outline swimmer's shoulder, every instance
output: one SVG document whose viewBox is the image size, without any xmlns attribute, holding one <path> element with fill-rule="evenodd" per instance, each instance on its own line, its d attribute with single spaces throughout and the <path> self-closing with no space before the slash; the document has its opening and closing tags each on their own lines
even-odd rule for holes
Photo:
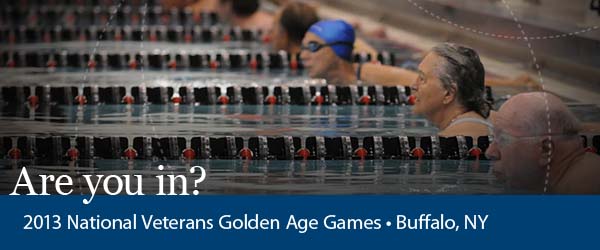
<svg viewBox="0 0 600 250">
<path fill-rule="evenodd" d="M 444 137 L 466 136 L 476 138 L 476 137 L 489 136 L 490 131 L 488 127 L 482 124 L 474 123 L 460 123 L 448 128 L 447 128 L 439 133 L 439 136 Z"/>
<path fill-rule="evenodd" d="M 472 113 L 460 118 L 464 121 L 453 124 L 440 132 L 440 136 L 448 137 L 461 136 L 469 136 L 474 138 L 484 136 L 489 136 L 491 132 L 491 125 L 488 120 L 484 119 L 480 114 Z"/>
<path fill-rule="evenodd" d="M 563 178 L 559 184 L 558 190 L 560 193 L 577 194 L 600 194 L 600 167 L 597 162 L 600 162 L 600 156 L 594 153 L 586 153 L 583 158 L 575 163 L 576 165 L 572 166 Z"/>
</svg>

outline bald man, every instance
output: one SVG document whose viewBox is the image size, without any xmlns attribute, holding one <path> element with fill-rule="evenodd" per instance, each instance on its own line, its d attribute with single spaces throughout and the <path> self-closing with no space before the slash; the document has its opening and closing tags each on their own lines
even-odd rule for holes
<svg viewBox="0 0 600 250">
<path fill-rule="evenodd" d="M 509 187 L 528 192 L 539 193 L 545 192 L 564 194 L 600 194 L 600 156 L 585 152 L 579 133 L 581 128 L 580 124 L 573 114 L 559 98 L 549 93 L 533 92 L 515 96 L 506 102 L 490 119 L 494 126 L 494 140 L 485 154 L 491 159 L 495 160 L 494 168 L 499 178 L 505 180 Z"/>
</svg>

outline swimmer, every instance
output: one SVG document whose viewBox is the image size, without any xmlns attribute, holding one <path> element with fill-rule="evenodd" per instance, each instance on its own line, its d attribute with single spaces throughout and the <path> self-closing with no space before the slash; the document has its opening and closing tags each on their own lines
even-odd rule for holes
<svg viewBox="0 0 600 250">
<path fill-rule="evenodd" d="M 283 5 L 282 6 L 275 15 L 273 27 L 271 35 L 273 48 L 276 50 L 283 50 L 291 54 L 297 54 L 301 52 L 300 49 L 302 42 L 304 36 L 311 26 L 320 21 L 316 8 L 304 2 L 291 1 Z M 357 38 L 354 44 L 354 52 L 371 54 L 372 59 L 377 57 L 377 51 L 360 38 Z"/>
<path fill-rule="evenodd" d="M 319 17 L 316 10 L 308 4 L 300 2 L 291 2 L 282 6 L 277 12 L 274 18 L 274 23 L 271 31 L 272 45 L 275 50 L 283 50 L 291 54 L 296 54 L 300 53 L 300 48 L 302 40 L 304 36 L 311 26 L 319 21 Z"/>
<path fill-rule="evenodd" d="M 415 97 L 415 102 L 413 113 L 424 116 L 440 129 L 439 135 L 444 137 L 463 136 L 470 136 L 474 138 L 490 135 L 492 131 L 492 125 L 486 120 L 489 115 L 491 106 L 484 98 L 485 88 L 484 84 L 485 70 L 478 55 L 474 50 L 460 45 L 446 43 L 434 47 L 423 60 L 419 66 L 417 78 L 411 87 Z"/>
<path fill-rule="evenodd" d="M 356 39 L 354 30 L 351 25 L 342 20 L 325 20 L 317 23 L 311 26 L 305 35 L 302 42 L 300 56 L 306 69 L 310 77 L 315 78 L 323 78 L 327 80 L 329 84 L 346 85 L 357 83 L 357 76 L 354 74 L 355 70 L 352 63 L 354 43 Z"/>
<path fill-rule="evenodd" d="M 581 139 L 579 135 L 581 128 L 580 124 L 573 114 L 559 98 L 549 93 L 536 92 L 517 95 L 507 101 L 494 116 L 490 118 L 494 126 L 494 139 L 486 153 L 487 157 L 494 160 L 494 170 L 499 178 L 506 181 L 507 186 L 520 190 L 536 193 L 544 192 L 548 164 L 549 166 L 549 176 L 547 188 L 549 193 L 569 194 L 600 194 L 600 158 L 597 154 L 585 152 Z"/>
<path fill-rule="evenodd" d="M 358 52 L 354 49 L 356 45 L 355 33 L 353 27 L 346 22 L 339 20 L 331 20 L 329 21 L 322 21 L 310 28 L 309 32 L 306 33 L 301 46 L 305 48 L 309 48 L 311 41 L 313 49 L 304 49 L 301 54 L 301 57 L 305 66 L 308 70 L 309 76 L 315 78 L 324 78 L 331 84 L 351 85 L 359 82 L 363 82 L 388 86 L 410 86 L 419 76 L 418 72 L 398 67 L 367 63 L 363 64 L 352 64 L 352 54 Z M 526 75 L 513 79 L 501 79 L 489 77 L 485 82 L 485 86 L 517 86 L 521 87 L 525 86 L 532 90 L 537 90 L 541 89 L 541 85 Z M 327 46 L 319 46 L 333 41 L 342 41 L 344 44 L 337 44 L 328 49 Z M 336 54 L 341 61 L 330 56 Z M 349 46 L 348 44 L 354 44 L 354 47 Z"/>
<path fill-rule="evenodd" d="M 268 32 L 271 30 L 273 22 L 273 16 L 269 13 L 259 10 L 260 4 L 260 0 L 219 0 L 217 8 L 217 12 L 222 20 L 235 27 L 240 27 L 241 29 L 252 30 L 260 30 Z"/>
</svg>

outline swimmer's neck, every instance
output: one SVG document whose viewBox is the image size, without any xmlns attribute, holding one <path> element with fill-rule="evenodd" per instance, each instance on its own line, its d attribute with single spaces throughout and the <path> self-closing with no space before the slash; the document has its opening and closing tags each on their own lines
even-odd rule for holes
<svg viewBox="0 0 600 250">
<path fill-rule="evenodd" d="M 579 165 L 581 161 L 585 159 L 586 153 L 580 141 L 575 138 L 570 140 L 562 138 L 555 138 L 556 142 L 552 144 L 554 148 L 550 165 L 550 181 L 549 181 L 551 190 L 560 182 L 566 173 L 571 167 Z"/>
<path fill-rule="evenodd" d="M 340 59 L 337 66 L 333 67 L 328 74 L 327 80 L 329 84 L 340 85 L 349 85 L 356 84 L 357 80 L 353 64 Z"/>
<path fill-rule="evenodd" d="M 453 102 L 446 107 L 430 115 L 428 118 L 435 126 L 439 128 L 440 131 L 443 131 L 449 127 L 452 123 L 456 119 L 462 116 L 467 116 L 470 112 L 463 106 Z"/>
</svg>

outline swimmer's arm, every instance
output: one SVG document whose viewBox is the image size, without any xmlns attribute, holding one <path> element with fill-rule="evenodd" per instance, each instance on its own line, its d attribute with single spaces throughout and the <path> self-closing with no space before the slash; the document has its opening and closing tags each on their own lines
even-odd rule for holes
<svg viewBox="0 0 600 250">
<path fill-rule="evenodd" d="M 361 80 L 364 82 L 378 84 L 384 86 L 410 86 L 415 81 L 418 76 L 418 74 L 412 71 L 397 67 L 367 63 L 364 63 L 361 68 Z M 378 54 L 378 51 L 361 38 L 357 38 L 355 42 L 354 49 L 355 53 L 366 53 L 371 55 L 371 58 L 377 58 Z M 359 64 L 354 64 L 355 70 L 356 72 L 358 70 Z"/>
<path fill-rule="evenodd" d="M 379 84 L 383 86 L 409 86 L 414 83 L 418 75 L 416 72 L 402 68 L 392 66 L 366 63 L 361 66 L 361 79 L 363 82 L 370 83 Z M 358 70 L 359 64 L 355 64 L 355 70 Z"/>
<path fill-rule="evenodd" d="M 194 14 L 200 14 L 203 12 L 213 12 L 217 11 L 218 4 L 218 0 L 199 0 L 201 1 L 196 1 L 193 3 L 187 6 L 187 7 L 191 8 Z"/>
<path fill-rule="evenodd" d="M 486 86 L 497 87 L 525 87 L 530 90 L 537 91 L 542 90 L 542 86 L 536 81 L 527 74 L 523 74 L 513 79 L 503 79 L 492 77 L 488 77 L 485 82 Z"/>
<path fill-rule="evenodd" d="M 357 53 L 366 53 L 371 55 L 371 58 L 377 58 L 378 54 L 378 51 L 361 38 L 356 38 L 354 45 L 354 52 Z"/>
<path fill-rule="evenodd" d="M 486 77 L 486 85 L 491 86 L 496 86 L 509 87 L 514 86 L 514 84 L 511 79 L 506 79 L 491 77 Z"/>
<path fill-rule="evenodd" d="M 582 123 L 582 133 L 587 134 L 596 133 L 600 133 L 600 123 L 596 122 L 589 122 L 585 123 Z"/>
<path fill-rule="evenodd" d="M 414 83 L 418 75 L 416 72 L 398 67 L 385 65 L 365 63 L 362 66 L 360 75 L 362 82 L 378 84 L 385 86 L 409 86 Z M 513 79 L 503 79 L 492 77 L 487 77 L 485 84 L 486 86 L 497 87 L 526 87 L 532 90 L 541 90 L 541 85 L 526 74 L 525 74 Z M 355 70 L 358 70 L 358 64 L 355 64 Z"/>
</svg>

